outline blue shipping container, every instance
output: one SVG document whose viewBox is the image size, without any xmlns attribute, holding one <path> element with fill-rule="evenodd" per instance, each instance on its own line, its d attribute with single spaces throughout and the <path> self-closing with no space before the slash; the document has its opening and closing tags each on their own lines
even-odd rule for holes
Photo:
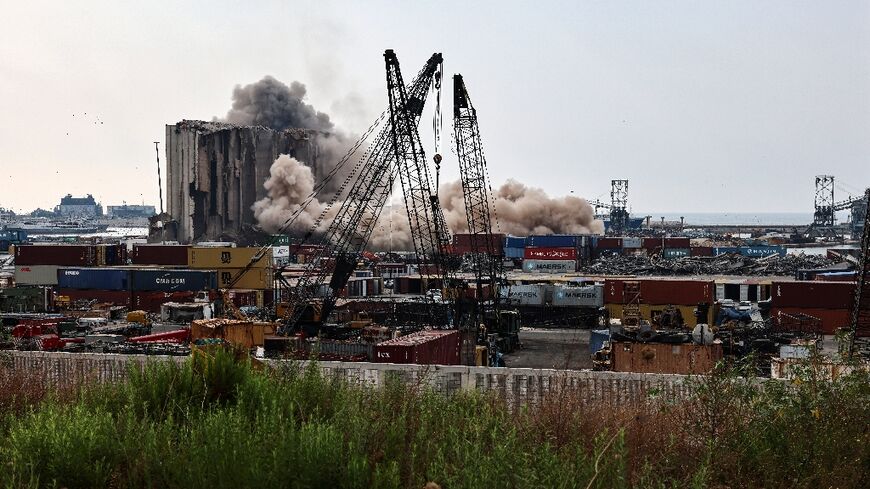
<svg viewBox="0 0 870 489">
<path fill-rule="evenodd" d="M 579 246 L 582 241 L 581 236 L 573 235 L 539 235 L 535 236 L 529 236 L 526 241 L 526 247 L 550 247 L 575 248 Z"/>
<path fill-rule="evenodd" d="M 181 291 L 197 291 L 217 289 L 217 276 L 215 271 L 211 270 L 135 270 L 132 275 L 132 291 L 162 291 L 166 292 Z"/>
<path fill-rule="evenodd" d="M 100 268 L 59 268 L 57 272 L 58 288 L 75 289 L 114 290 L 129 290 L 130 284 L 130 270 L 126 269 Z"/>
<path fill-rule="evenodd" d="M 517 248 L 521 249 L 525 248 L 527 238 L 523 237 L 507 236 L 505 243 L 505 248 Z"/>
<path fill-rule="evenodd" d="M 781 246 L 768 246 L 762 245 L 760 246 L 743 246 L 739 248 L 739 253 L 744 256 L 751 257 L 764 257 L 774 255 L 786 256 L 786 249 Z"/>
<path fill-rule="evenodd" d="M 505 258 L 510 259 L 522 259 L 524 256 L 524 248 L 504 247 Z"/>
<path fill-rule="evenodd" d="M 725 254 L 739 253 L 739 248 L 735 247 L 714 247 L 713 250 L 713 256 L 717 256 Z"/>
</svg>

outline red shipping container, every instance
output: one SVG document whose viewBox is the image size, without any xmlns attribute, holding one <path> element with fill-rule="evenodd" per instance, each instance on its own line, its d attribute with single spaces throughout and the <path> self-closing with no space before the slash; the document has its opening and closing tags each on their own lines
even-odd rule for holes
<svg viewBox="0 0 870 489">
<path fill-rule="evenodd" d="M 690 256 L 713 256 L 713 247 L 690 247 Z"/>
<path fill-rule="evenodd" d="M 690 239 L 687 237 L 671 237 L 665 239 L 665 248 L 690 248 Z"/>
<path fill-rule="evenodd" d="M 781 314 L 786 314 L 794 316 L 801 314 L 805 314 L 817 318 L 821 320 L 821 334 L 833 335 L 839 327 L 848 327 L 851 323 L 851 310 L 845 309 L 829 309 L 813 308 L 791 307 L 773 307 L 771 310 L 771 317 L 775 319 Z"/>
<path fill-rule="evenodd" d="M 149 312 L 159 312 L 161 308 L 162 304 L 169 302 L 192 302 L 197 293 L 185 291 L 168 292 L 154 291 L 137 291 L 132 293 L 132 309 L 137 310 L 143 310 Z"/>
<path fill-rule="evenodd" d="M 642 303 L 654 305 L 695 305 L 702 302 L 710 304 L 714 303 L 715 286 L 712 281 L 690 280 L 641 280 L 641 299 Z"/>
<path fill-rule="evenodd" d="M 67 296 L 72 302 L 79 301 L 91 301 L 95 300 L 99 303 L 106 303 L 121 306 L 131 306 L 131 293 L 128 291 L 102 290 L 56 289 L 56 296 Z"/>
<path fill-rule="evenodd" d="M 481 237 L 474 238 L 474 235 L 466 233 L 458 233 L 453 235 L 453 245 L 463 247 L 471 247 L 474 239 L 478 240 L 485 245 L 484 237 L 480 236 Z M 492 236 L 492 247 L 495 249 L 503 247 L 505 235 L 500 233 L 494 233 Z"/>
<path fill-rule="evenodd" d="M 524 259 L 541 260 L 576 260 L 577 256 L 577 250 L 574 248 L 548 248 L 541 247 L 537 248 L 525 248 L 524 253 Z"/>
<path fill-rule="evenodd" d="M 855 284 L 848 282 L 794 281 L 787 282 L 773 282 L 771 292 L 773 307 L 784 308 L 842 309 L 851 310 L 854 299 Z"/>
<path fill-rule="evenodd" d="M 374 361 L 379 363 L 456 365 L 461 364 L 461 336 L 457 330 L 428 330 L 415 333 L 376 344 L 373 351 Z"/>
<path fill-rule="evenodd" d="M 597 241 L 596 247 L 599 249 L 621 249 L 623 245 L 623 241 L 622 238 L 616 237 L 600 237 Z"/>
<path fill-rule="evenodd" d="M 181 245 L 134 245 L 131 260 L 132 264 L 147 265 L 184 266 L 188 266 L 188 250 L 191 246 Z"/>
<path fill-rule="evenodd" d="M 613 279 L 607 278 L 604 282 L 604 304 L 624 304 L 624 283 L 622 279 Z"/>
<path fill-rule="evenodd" d="M 97 254 L 96 247 L 91 245 L 17 245 L 15 248 L 15 262 L 16 266 L 27 265 L 85 266 L 93 266 L 97 265 Z"/>
</svg>

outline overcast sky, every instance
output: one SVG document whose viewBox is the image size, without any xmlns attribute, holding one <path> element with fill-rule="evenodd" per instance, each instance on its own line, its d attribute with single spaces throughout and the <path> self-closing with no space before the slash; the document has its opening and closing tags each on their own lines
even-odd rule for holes
<svg viewBox="0 0 870 489">
<path fill-rule="evenodd" d="M 628 178 L 630 206 L 636 211 L 737 212 L 811 212 L 814 174 L 834 174 L 839 181 L 838 200 L 870 184 L 870 1 L 702 1 L 431 2 L 227 1 L 191 2 L 58 2 L 2 0 L 0 27 L 0 206 L 26 211 L 55 206 L 63 194 L 92 194 L 105 205 L 158 202 L 154 141 L 160 141 L 162 162 L 165 125 L 183 119 L 209 119 L 227 114 L 233 87 L 272 75 L 288 84 L 295 79 L 307 85 L 310 104 L 331 115 L 340 127 L 358 132 L 386 105 L 382 52 L 389 47 L 396 51 L 408 81 L 433 51 L 444 52 L 446 74 L 462 72 L 478 114 L 493 185 L 512 177 L 550 192 L 608 200 L 611 178 Z M 456 162 L 446 147 L 442 179 L 457 178 Z M 450 83 L 445 85 L 445 132 L 450 132 Z M 431 137 L 423 135 L 431 154 Z"/>
</svg>

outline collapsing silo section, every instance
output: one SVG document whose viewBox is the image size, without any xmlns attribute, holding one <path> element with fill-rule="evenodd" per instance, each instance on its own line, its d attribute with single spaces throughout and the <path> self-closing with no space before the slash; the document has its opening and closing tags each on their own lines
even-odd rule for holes
<svg viewBox="0 0 870 489">
<path fill-rule="evenodd" d="M 267 195 L 263 183 L 269 178 L 271 165 L 280 154 L 286 154 L 311 166 L 316 178 L 321 176 L 318 170 L 318 146 L 315 141 L 316 131 L 301 129 L 288 129 L 280 131 L 260 126 L 237 126 L 225 123 L 184 120 L 176 124 L 166 126 L 167 183 L 167 212 L 174 223 L 175 237 L 163 235 L 162 239 L 174 239 L 184 244 L 213 240 L 243 242 L 256 222 L 252 208 L 253 204 Z"/>
</svg>

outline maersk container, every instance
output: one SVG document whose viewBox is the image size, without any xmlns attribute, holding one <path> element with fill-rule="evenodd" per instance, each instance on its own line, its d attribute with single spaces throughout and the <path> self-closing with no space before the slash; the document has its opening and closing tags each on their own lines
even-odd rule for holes
<svg viewBox="0 0 870 489">
<path fill-rule="evenodd" d="M 523 260 L 523 269 L 525 272 L 540 273 L 568 273 L 576 271 L 576 261 L 570 260 Z"/>
<path fill-rule="evenodd" d="M 82 289 L 107 290 L 129 290 L 131 269 L 101 268 L 59 268 L 57 274 L 57 283 L 59 288 L 84 290 Z"/>
<path fill-rule="evenodd" d="M 523 258 L 533 260 L 577 260 L 577 248 L 563 248 L 527 247 L 525 249 Z"/>
<path fill-rule="evenodd" d="M 191 246 L 181 245 L 136 244 L 134 244 L 131 258 L 131 263 L 139 265 L 157 265 L 186 267 L 188 263 L 188 251 Z"/>
<path fill-rule="evenodd" d="M 186 270 L 154 269 L 152 270 L 133 270 L 132 275 L 132 289 L 136 291 L 161 291 L 165 292 L 213 290 L 217 288 L 217 276 L 214 270 Z"/>
<path fill-rule="evenodd" d="M 557 307 L 584 307 L 595 308 L 602 307 L 604 303 L 603 298 L 603 284 L 594 284 L 596 285 L 581 286 L 554 285 L 552 304 Z"/>
<path fill-rule="evenodd" d="M 765 257 L 774 255 L 785 256 L 786 254 L 786 249 L 782 246 L 741 246 L 739 249 L 739 253 L 744 256 L 751 257 Z"/>
<path fill-rule="evenodd" d="M 57 272 L 60 267 L 53 265 L 15 265 L 14 276 L 16 285 L 57 285 Z"/>
<path fill-rule="evenodd" d="M 499 295 L 503 298 L 508 300 L 511 304 L 533 306 L 543 306 L 547 300 L 548 291 L 553 286 L 549 284 L 527 284 L 525 285 L 516 285 L 504 286 L 499 289 Z"/>
<path fill-rule="evenodd" d="M 548 247 L 557 248 L 572 247 L 576 248 L 582 244 L 582 237 L 577 235 L 538 235 L 534 236 L 529 236 L 526 241 L 526 247 Z"/>
<path fill-rule="evenodd" d="M 505 239 L 505 248 L 516 248 L 520 249 L 525 248 L 527 239 L 526 237 L 507 236 Z"/>
<path fill-rule="evenodd" d="M 664 248 L 662 256 L 667 259 L 672 259 L 690 256 L 690 248 Z"/>
</svg>

